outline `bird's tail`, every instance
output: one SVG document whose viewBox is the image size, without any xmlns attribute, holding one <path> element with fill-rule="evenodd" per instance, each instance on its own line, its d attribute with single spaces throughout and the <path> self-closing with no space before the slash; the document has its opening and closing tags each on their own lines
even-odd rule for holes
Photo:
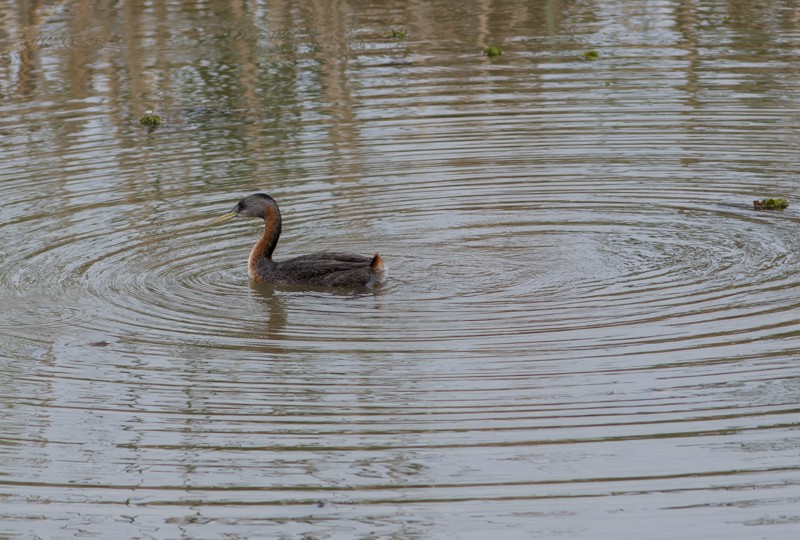
<svg viewBox="0 0 800 540">
<path fill-rule="evenodd" d="M 376 252 L 370 264 L 370 268 L 376 272 L 380 272 L 384 271 L 384 262 L 380 254 Z"/>
</svg>

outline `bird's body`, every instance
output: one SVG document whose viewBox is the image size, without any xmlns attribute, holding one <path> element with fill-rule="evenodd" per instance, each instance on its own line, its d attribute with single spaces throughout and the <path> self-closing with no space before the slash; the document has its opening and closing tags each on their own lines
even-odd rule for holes
<svg viewBox="0 0 800 540">
<path fill-rule="evenodd" d="M 272 256 L 280 236 L 282 224 L 280 211 L 276 202 L 269 195 L 258 193 L 241 199 L 232 211 L 213 221 L 217 224 L 237 216 L 254 217 L 264 220 L 265 226 L 263 235 L 251 251 L 248 263 L 248 274 L 252 279 L 269 283 L 303 284 L 319 286 L 339 287 L 348 286 L 364 286 L 371 287 L 385 281 L 387 272 L 382 258 L 377 252 L 372 258 L 355 254 L 336 252 L 323 252 L 300 256 L 282 261 L 273 261 Z"/>
</svg>

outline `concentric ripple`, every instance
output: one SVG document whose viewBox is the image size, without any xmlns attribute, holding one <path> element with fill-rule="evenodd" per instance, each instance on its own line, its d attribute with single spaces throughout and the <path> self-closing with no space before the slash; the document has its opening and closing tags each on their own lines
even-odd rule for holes
<svg viewBox="0 0 800 540">
<path fill-rule="evenodd" d="M 404 9 L 371 1 L 342 6 L 149 4 L 133 10 L 102 9 L 88 18 L 78 4 L 2 11 L 9 30 L 0 40 L 0 368 L 0 536 L 20 537 L 463 538 L 795 538 L 800 475 L 796 464 L 800 341 L 800 215 L 798 211 L 794 5 L 775 1 L 768 15 L 745 2 L 520 2 L 511 0 L 483 8 L 447 2 Z M 261 225 L 243 220 L 212 227 L 207 222 L 256 190 L 273 194 L 285 218 L 276 259 L 320 250 L 381 251 L 391 279 L 379 289 L 330 291 L 249 283 L 244 265 Z M 751 201 L 776 195 L 790 199 L 787 211 L 754 211 Z M 149 130 L 137 121 L 148 108 L 162 113 L 164 124 Z M 480 55 L 488 43 L 505 49 L 496 59 Z M 586 50 L 598 50 L 598 61 L 583 60 Z"/>
</svg>

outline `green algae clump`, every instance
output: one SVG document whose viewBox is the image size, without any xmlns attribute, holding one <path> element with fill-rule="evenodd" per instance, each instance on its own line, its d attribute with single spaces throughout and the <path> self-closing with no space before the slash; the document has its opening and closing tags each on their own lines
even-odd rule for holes
<svg viewBox="0 0 800 540">
<path fill-rule="evenodd" d="M 599 59 L 599 53 L 595 50 L 587 50 L 589 51 L 585 51 L 582 55 L 582 58 L 587 61 L 594 61 Z"/>
<path fill-rule="evenodd" d="M 161 122 L 161 117 L 153 111 L 147 111 L 139 120 L 140 124 L 145 126 L 152 127 L 157 127 Z"/>
<path fill-rule="evenodd" d="M 502 50 L 500 47 L 496 46 L 488 46 L 483 49 L 483 54 L 489 57 L 494 57 L 502 55 Z"/>
<path fill-rule="evenodd" d="M 768 198 L 766 199 L 753 201 L 753 205 L 755 210 L 781 210 L 786 209 L 789 205 L 788 201 L 783 198 Z"/>
</svg>

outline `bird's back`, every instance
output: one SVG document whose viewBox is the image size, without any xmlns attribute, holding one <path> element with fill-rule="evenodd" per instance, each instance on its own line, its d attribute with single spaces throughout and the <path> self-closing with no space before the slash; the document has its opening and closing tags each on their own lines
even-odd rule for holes
<svg viewBox="0 0 800 540">
<path fill-rule="evenodd" d="M 379 254 L 369 257 L 349 253 L 333 252 L 322 252 L 297 257 L 273 263 L 259 271 L 259 277 L 265 281 L 330 286 L 371 286 L 384 281 L 386 274 L 385 266 Z"/>
</svg>

